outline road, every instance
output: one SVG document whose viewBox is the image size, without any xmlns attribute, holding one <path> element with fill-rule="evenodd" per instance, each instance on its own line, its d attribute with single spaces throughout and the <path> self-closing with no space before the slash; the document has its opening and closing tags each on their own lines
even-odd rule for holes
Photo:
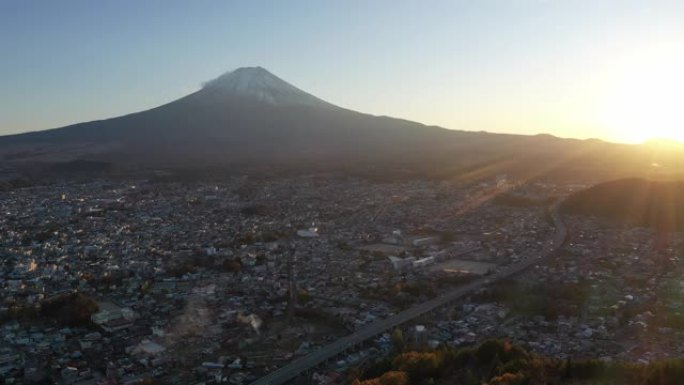
<svg viewBox="0 0 684 385">
<path fill-rule="evenodd" d="M 255 381 L 250 385 L 280 385 L 288 381 L 328 360 L 336 357 L 352 347 L 426 314 L 496 281 L 506 278 L 519 273 L 538 263 L 543 259 L 549 257 L 562 246 L 567 236 L 567 229 L 558 211 L 558 203 L 551 207 L 551 214 L 556 230 L 554 236 L 543 249 L 539 257 L 530 256 L 525 260 L 509 267 L 504 270 L 459 287 L 449 292 L 405 310 L 395 315 L 368 325 L 347 336 L 341 338 L 303 357 L 299 358 Z"/>
</svg>

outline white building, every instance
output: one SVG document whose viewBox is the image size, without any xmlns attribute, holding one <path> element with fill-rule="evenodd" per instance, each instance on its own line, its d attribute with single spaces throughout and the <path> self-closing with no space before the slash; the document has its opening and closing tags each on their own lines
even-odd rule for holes
<svg viewBox="0 0 684 385">
<path fill-rule="evenodd" d="M 418 269 L 419 268 L 424 268 L 428 266 L 433 264 L 435 261 L 434 257 L 424 257 L 426 258 L 419 259 L 413 262 L 413 267 Z"/>
<path fill-rule="evenodd" d="M 388 259 L 394 269 L 399 271 L 411 268 L 413 264 L 414 264 L 416 260 L 415 257 L 400 258 L 400 257 L 393 256 L 389 256 Z"/>
<path fill-rule="evenodd" d="M 317 228 L 312 227 L 312 228 L 307 229 L 303 229 L 297 230 L 297 234 L 299 237 L 306 238 L 314 238 L 319 236 Z"/>
<path fill-rule="evenodd" d="M 134 312 L 129 308 L 124 307 L 120 307 L 112 302 L 99 302 L 98 305 L 99 310 L 91 316 L 91 320 L 96 324 L 101 325 L 113 320 L 123 318 L 131 321 L 134 317 Z"/>
</svg>

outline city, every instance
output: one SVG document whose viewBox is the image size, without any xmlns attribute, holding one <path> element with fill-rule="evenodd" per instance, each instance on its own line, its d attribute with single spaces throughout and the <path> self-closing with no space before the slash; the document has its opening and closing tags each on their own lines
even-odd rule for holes
<svg viewBox="0 0 684 385">
<path fill-rule="evenodd" d="M 235 177 L 222 182 L 107 181 L 28 187 L 6 192 L 2 204 L 2 293 L 2 376 L 38 380 L 48 377 L 65 384 L 98 383 L 107 379 L 121 383 L 134 383 L 148 377 L 171 383 L 220 383 L 247 384 L 358 330 L 477 282 L 485 284 L 397 327 L 434 347 L 471 345 L 493 337 L 510 339 L 545 355 L 646 361 L 671 357 L 681 353 L 678 305 L 684 282 L 676 278 L 681 265 L 672 251 L 682 240 L 673 238 L 670 248 L 656 252 L 669 263 L 665 270 L 643 255 L 654 252 L 652 231 L 634 229 L 627 235 L 610 225 L 576 216 L 566 218 L 570 234 L 561 249 L 540 260 L 555 229 L 549 218 L 549 203 L 579 187 L 539 183 L 519 185 L 502 177 L 473 185 L 428 181 L 381 183 L 353 178 L 315 175 L 269 180 Z M 316 368 L 316 377 L 325 384 L 349 368 L 388 353 L 393 327 Z M 73 301 L 72 314 L 46 313 L 51 301 Z M 535 303 L 534 290 L 558 291 L 551 303 Z M 522 263 L 527 265 L 509 276 L 504 273 Z"/>
</svg>

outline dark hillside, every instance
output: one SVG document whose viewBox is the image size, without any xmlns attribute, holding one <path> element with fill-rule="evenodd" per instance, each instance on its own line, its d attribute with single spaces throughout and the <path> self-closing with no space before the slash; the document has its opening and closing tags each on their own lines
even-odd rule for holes
<svg viewBox="0 0 684 385">
<path fill-rule="evenodd" d="M 599 184 L 590 188 L 571 195 L 564 203 L 562 209 L 565 213 L 572 214 L 594 215 L 611 219 L 626 223 L 653 228 L 660 231 L 684 230 L 684 181 L 669 182 L 653 181 L 635 178 L 629 178 Z"/>
</svg>

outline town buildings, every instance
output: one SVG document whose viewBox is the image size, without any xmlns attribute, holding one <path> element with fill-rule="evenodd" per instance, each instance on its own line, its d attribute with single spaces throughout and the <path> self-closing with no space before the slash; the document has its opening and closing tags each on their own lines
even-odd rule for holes
<svg viewBox="0 0 684 385">
<path fill-rule="evenodd" d="M 389 316 L 476 277 L 490 274 L 511 264 L 535 257 L 555 231 L 545 216 L 544 204 L 515 208 L 484 197 L 515 192 L 545 198 L 565 193 L 564 186 L 540 183 L 513 187 L 493 181 L 469 185 L 435 181 L 375 182 L 352 178 L 314 175 L 264 180 L 236 176 L 217 182 L 162 182 L 151 180 L 110 180 L 29 187 L 2 192 L 0 203 L 0 318 L 0 374 L 9 384 L 50 379 L 58 383 L 134 383 L 148 377 L 164 383 L 248 383 L 263 374 L 367 324 Z M 589 218 L 568 218 L 572 231 L 571 240 L 557 257 L 518 277 L 521 282 L 552 285 L 581 284 L 592 289 L 576 311 L 551 320 L 539 314 L 521 314 L 513 305 L 481 294 L 443 311 L 432 320 L 422 320 L 420 333 L 408 333 L 422 344 L 468 345 L 489 337 L 509 338 L 548 355 L 648 359 L 676 354 L 683 334 L 660 317 L 678 311 L 683 284 L 676 279 L 680 264 L 675 252 L 654 257 L 648 248 L 652 235 L 647 229 L 617 229 Z M 65 313 L 47 311 L 45 304 L 77 293 L 97 305 L 96 311 L 79 318 L 81 306 Z M 389 336 L 378 339 L 370 350 L 340 359 L 331 370 L 340 370 L 388 352 Z M 663 343 L 658 352 L 629 335 L 647 336 Z M 661 271 L 657 257 L 672 264 L 668 271 Z M 320 378 L 338 378 L 321 372 Z"/>
</svg>

